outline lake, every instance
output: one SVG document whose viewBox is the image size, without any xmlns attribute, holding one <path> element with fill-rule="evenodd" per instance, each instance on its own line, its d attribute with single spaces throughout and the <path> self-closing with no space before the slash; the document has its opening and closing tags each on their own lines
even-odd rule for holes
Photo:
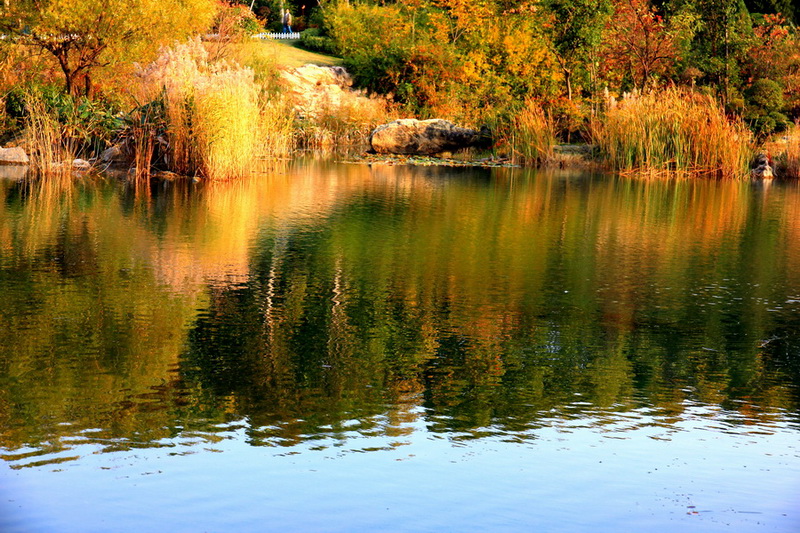
<svg viewBox="0 0 800 533">
<path fill-rule="evenodd" d="M 800 185 L 638 177 L 576 172 L 338 163 L 305 158 L 236 182 L 125 184 L 114 178 L 84 178 L 73 183 L 0 180 L 0 526 L 2 532 L 213 531 L 565 531 L 769 531 L 800 531 Z"/>
</svg>

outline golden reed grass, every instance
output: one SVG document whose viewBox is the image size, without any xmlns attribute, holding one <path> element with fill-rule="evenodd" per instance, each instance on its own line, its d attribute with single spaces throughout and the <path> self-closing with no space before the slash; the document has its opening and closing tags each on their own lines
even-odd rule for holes
<svg viewBox="0 0 800 533">
<path fill-rule="evenodd" d="M 552 159 L 556 143 L 555 128 L 552 120 L 534 100 L 527 99 L 521 111 L 513 119 L 509 138 L 512 162 L 524 166 L 541 165 Z"/>
<path fill-rule="evenodd" d="M 785 154 L 785 177 L 800 178 L 800 120 L 797 120 L 787 136 L 787 144 Z"/>
<path fill-rule="evenodd" d="M 264 132 L 272 125 L 262 123 L 262 107 L 259 100 L 261 88 L 255 81 L 253 70 L 224 62 L 209 62 L 207 51 L 198 38 L 164 50 L 156 61 L 139 72 L 146 94 L 142 95 L 145 101 L 163 100 L 164 116 L 166 122 L 167 162 L 171 170 L 183 174 L 199 173 L 210 179 L 227 179 L 247 174 L 262 154 Z M 274 120 L 272 114 L 266 117 Z"/>
<path fill-rule="evenodd" d="M 608 164 L 618 170 L 675 171 L 711 175 L 728 178 L 738 178 L 747 176 L 747 166 L 753 155 L 752 136 L 741 120 L 729 120 L 721 106 L 712 97 L 687 90 L 672 88 L 648 93 L 627 95 L 619 100 L 609 99 L 604 116 L 593 125 L 593 136 Z"/>
<path fill-rule="evenodd" d="M 367 95 L 364 91 L 350 90 L 336 91 L 334 98 L 324 98 L 316 104 L 316 110 L 304 119 L 296 122 L 295 134 L 298 145 L 304 148 L 315 150 L 341 150 L 365 144 L 372 130 L 379 125 L 396 119 L 386 99 L 375 95 Z"/>
</svg>

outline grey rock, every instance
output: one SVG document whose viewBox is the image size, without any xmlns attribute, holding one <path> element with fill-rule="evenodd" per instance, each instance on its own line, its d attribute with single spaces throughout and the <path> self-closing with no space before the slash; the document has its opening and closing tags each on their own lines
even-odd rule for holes
<svg viewBox="0 0 800 533">
<path fill-rule="evenodd" d="M 119 145 L 113 145 L 102 152 L 100 156 L 100 160 L 105 163 L 125 162 L 127 158 L 126 157 L 121 146 Z"/>
<path fill-rule="evenodd" d="M 24 149 L 20 147 L 13 147 L 9 148 L 0 148 L 0 164 L 7 165 L 27 165 L 30 161 Z"/>
<path fill-rule="evenodd" d="M 441 119 L 420 120 L 414 119 L 401 119 L 377 127 L 371 134 L 369 140 L 372 153 L 382 154 L 423 155 L 434 155 L 446 152 L 452 152 L 471 147 L 488 148 L 492 146 L 492 139 L 489 130 L 484 126 L 478 131 L 457 126 L 451 122 Z"/>
<path fill-rule="evenodd" d="M 90 170 L 92 166 L 90 162 L 82 159 L 74 159 L 72 163 L 72 169 L 79 171 L 85 171 Z"/>
<path fill-rule="evenodd" d="M 769 180 L 774 178 L 774 172 L 767 155 L 762 153 L 756 156 L 754 163 L 755 166 L 751 169 L 751 178 L 756 179 Z"/>
</svg>

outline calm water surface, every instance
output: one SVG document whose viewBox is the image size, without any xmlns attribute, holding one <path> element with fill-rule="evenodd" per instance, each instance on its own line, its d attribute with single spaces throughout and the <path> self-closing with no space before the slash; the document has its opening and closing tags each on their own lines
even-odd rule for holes
<svg viewBox="0 0 800 533">
<path fill-rule="evenodd" d="M 790 182 L 763 188 L 746 183 L 634 179 L 603 175 L 322 163 L 307 160 L 256 178 L 221 184 L 160 184 L 136 189 L 109 179 L 86 180 L 72 186 L 0 179 L 0 532 L 207 531 L 800 531 L 800 186 Z"/>
</svg>

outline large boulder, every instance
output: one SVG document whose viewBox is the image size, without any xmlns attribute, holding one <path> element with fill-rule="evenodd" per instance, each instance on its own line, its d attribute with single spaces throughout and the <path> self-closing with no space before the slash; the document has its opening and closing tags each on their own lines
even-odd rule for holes
<svg viewBox="0 0 800 533">
<path fill-rule="evenodd" d="M 759 180 L 771 180 L 774 176 L 772 165 L 770 163 L 770 157 L 766 154 L 758 154 L 754 162 L 754 166 L 751 170 L 751 178 Z"/>
<path fill-rule="evenodd" d="M 25 165 L 29 164 L 29 159 L 23 148 L 19 147 L 13 147 L 9 148 L 0 148 L 0 165 Z"/>
<path fill-rule="evenodd" d="M 471 147 L 488 148 L 492 146 L 492 139 L 489 130 L 484 126 L 478 131 L 457 126 L 451 122 L 441 119 L 420 120 L 414 119 L 401 119 L 377 127 L 371 134 L 369 140 L 372 152 L 381 154 L 434 155 L 446 152 L 452 152 Z"/>
</svg>

